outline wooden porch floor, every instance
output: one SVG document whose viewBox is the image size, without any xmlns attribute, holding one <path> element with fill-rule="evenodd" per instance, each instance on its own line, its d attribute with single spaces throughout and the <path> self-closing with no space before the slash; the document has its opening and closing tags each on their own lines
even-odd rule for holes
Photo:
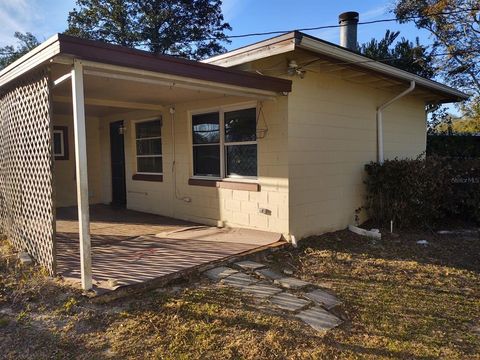
<svg viewBox="0 0 480 360">
<path fill-rule="evenodd" d="M 92 249 L 92 261 L 93 283 L 98 289 L 111 290 L 121 286 L 139 284 L 184 271 L 244 253 L 278 243 L 281 238 L 280 234 L 244 229 L 217 229 L 166 217 L 122 209 L 118 209 L 103 205 L 90 206 Z M 77 215 L 76 208 L 57 209 L 57 270 L 67 281 L 80 282 L 80 264 Z"/>
</svg>

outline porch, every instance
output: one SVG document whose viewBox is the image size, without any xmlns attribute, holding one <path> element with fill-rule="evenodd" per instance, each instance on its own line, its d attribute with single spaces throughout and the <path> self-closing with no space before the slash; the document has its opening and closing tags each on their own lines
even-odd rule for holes
<svg viewBox="0 0 480 360">
<path fill-rule="evenodd" d="M 285 150 L 287 94 L 291 91 L 291 81 L 174 58 L 58 34 L 1 72 L 0 85 L 4 94 L 0 99 L 2 130 L 0 137 L 1 148 L 9 157 L 2 157 L 0 192 L 1 226 L 17 248 L 25 250 L 52 275 L 59 273 L 75 279 L 80 277 L 83 290 L 92 289 L 92 275 L 96 282 L 131 283 L 140 282 L 198 264 L 240 253 L 257 246 L 228 236 L 220 242 L 214 233 L 182 239 L 172 238 L 170 227 L 189 227 L 189 223 L 176 223 L 166 218 L 127 212 L 107 215 L 95 208 L 94 204 L 114 204 L 130 210 L 156 214 L 224 228 L 242 227 L 288 234 L 288 170 Z M 60 207 L 76 207 L 66 210 L 55 212 Z M 229 178 L 240 174 L 240 179 Z"/>
<path fill-rule="evenodd" d="M 103 205 L 92 205 L 90 209 L 90 228 L 92 251 L 92 283 L 98 291 L 105 292 L 123 286 L 139 284 L 192 272 L 201 267 L 268 247 L 281 245 L 281 234 L 247 229 L 222 229 L 203 226 L 193 223 L 162 216 L 150 214 Z M 56 233 L 57 247 L 57 271 L 67 281 L 79 286 L 81 281 L 77 207 L 67 207 L 57 209 Z"/>
</svg>

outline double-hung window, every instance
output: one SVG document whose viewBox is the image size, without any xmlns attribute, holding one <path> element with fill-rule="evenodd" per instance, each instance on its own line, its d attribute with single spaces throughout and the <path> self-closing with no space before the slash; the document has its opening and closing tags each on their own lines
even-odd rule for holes
<svg viewBox="0 0 480 360">
<path fill-rule="evenodd" d="M 142 174 L 162 174 L 163 170 L 162 163 L 162 152 L 161 129 L 161 119 L 154 119 L 135 123 L 136 149 L 137 173 Z"/>
<path fill-rule="evenodd" d="M 253 178 L 257 177 L 256 107 L 238 110 L 214 112 L 192 115 L 193 162 L 193 175 L 199 177 L 222 178 L 228 177 L 235 178 Z"/>
</svg>

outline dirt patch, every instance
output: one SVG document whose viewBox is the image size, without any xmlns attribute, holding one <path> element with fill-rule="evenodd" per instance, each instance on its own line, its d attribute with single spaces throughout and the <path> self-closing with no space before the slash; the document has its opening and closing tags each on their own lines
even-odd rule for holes
<svg viewBox="0 0 480 360">
<path fill-rule="evenodd" d="M 49 358 L 125 358 L 129 359 L 152 358 L 170 359 L 237 358 L 277 358 L 281 359 L 334 358 L 480 359 L 480 337 L 477 332 L 480 321 L 480 268 L 479 264 L 480 242 L 475 236 L 441 236 L 430 233 L 413 233 L 374 241 L 343 231 L 310 238 L 301 242 L 299 249 L 277 252 L 266 260 L 280 271 L 287 267 L 293 270 L 295 276 L 318 285 L 332 288 L 343 302 L 339 310 L 347 323 L 323 335 L 298 321 L 276 314 L 259 311 L 258 305 L 252 298 L 231 289 L 212 284 L 205 279 L 175 287 L 151 291 L 103 304 L 93 303 L 79 292 L 44 274 L 36 268 L 20 268 L 7 241 L 0 242 L 0 352 L 6 359 Z M 429 246 L 420 246 L 415 242 L 420 239 L 428 240 Z"/>
</svg>

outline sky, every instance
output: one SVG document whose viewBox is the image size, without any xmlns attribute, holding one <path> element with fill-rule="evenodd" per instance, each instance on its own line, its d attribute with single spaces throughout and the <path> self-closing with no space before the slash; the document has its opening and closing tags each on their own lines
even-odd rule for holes
<svg viewBox="0 0 480 360">
<path fill-rule="evenodd" d="M 360 15 L 360 21 L 368 21 L 393 18 L 392 11 L 394 0 L 332 0 L 328 1 L 322 0 L 223 0 L 222 8 L 225 19 L 232 27 L 232 31 L 226 34 L 231 35 L 271 31 L 288 31 L 298 29 L 338 24 L 338 14 L 347 11 L 357 11 Z M 62 32 L 66 29 L 68 14 L 75 6 L 75 0 L 0 0 L 0 47 L 12 44 L 14 40 L 13 35 L 15 31 L 26 32 L 31 32 L 42 42 L 56 33 Z M 359 25 L 358 34 L 358 40 L 361 44 L 375 38 L 382 38 L 387 29 L 401 31 L 401 36 L 413 41 L 418 36 L 422 44 L 427 45 L 431 43 L 428 32 L 417 30 L 413 24 L 399 24 L 394 22 Z M 339 28 L 306 32 L 312 35 L 334 43 L 339 43 Z M 259 41 L 273 36 L 269 35 L 235 39 L 225 47 L 230 50 Z M 455 112 L 454 107 L 449 107 L 451 112 Z"/>
<path fill-rule="evenodd" d="M 233 35 L 255 32 L 282 30 L 291 30 L 312 27 L 338 24 L 338 15 L 345 11 L 356 11 L 360 13 L 360 21 L 365 21 L 392 18 L 391 12 L 393 0 L 368 0 L 364 1 L 344 0 L 327 1 L 323 0 L 223 0 L 223 12 L 226 20 L 234 29 L 229 33 Z M 13 43 L 13 35 L 14 31 L 31 32 L 41 41 L 45 40 L 54 34 L 65 30 L 67 22 L 68 12 L 74 8 L 75 0 L 0 0 L 0 47 Z M 427 34 L 420 32 L 411 24 L 403 25 L 393 22 L 370 25 L 359 25 L 359 42 L 367 42 L 373 37 L 382 37 L 386 29 L 401 30 L 401 36 L 414 40 L 416 36 L 420 36 L 422 43 L 430 43 Z M 308 32 L 330 42 L 338 43 L 339 35 L 339 29 L 330 29 Z M 267 36 L 236 39 L 226 47 L 230 50 L 269 37 Z"/>
</svg>

